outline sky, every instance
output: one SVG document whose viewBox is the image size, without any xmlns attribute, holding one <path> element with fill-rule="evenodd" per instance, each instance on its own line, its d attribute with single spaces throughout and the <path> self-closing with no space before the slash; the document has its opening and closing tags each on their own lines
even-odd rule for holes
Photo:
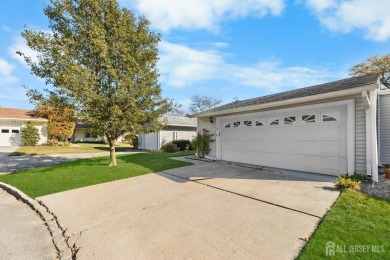
<svg viewBox="0 0 390 260">
<path fill-rule="evenodd" d="M 120 5 L 129 9 L 139 15 L 143 15 L 151 21 L 151 29 L 162 36 L 159 45 L 159 60 L 160 82 L 163 96 L 183 105 L 182 109 L 187 110 L 192 95 L 204 95 L 216 97 L 227 103 L 236 99 L 241 100 L 337 80 L 348 77 L 348 68 L 374 55 L 384 55 L 390 53 L 390 1 L 378 0 L 192 0 L 119 0 Z M 50 4 L 48 0 L 14 0 L 0 2 L 0 107 L 6 107 L 30 109 L 34 107 L 29 103 L 23 86 L 40 90 L 47 88 L 44 81 L 30 74 L 30 70 L 15 51 L 20 51 L 33 57 L 34 53 L 27 47 L 21 33 L 26 25 L 29 29 L 48 30 L 48 21 L 43 12 L 44 5 Z"/>
</svg>

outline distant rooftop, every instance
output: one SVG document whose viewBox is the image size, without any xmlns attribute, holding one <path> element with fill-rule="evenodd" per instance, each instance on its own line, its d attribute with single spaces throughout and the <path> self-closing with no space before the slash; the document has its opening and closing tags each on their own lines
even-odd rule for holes
<svg viewBox="0 0 390 260">
<path fill-rule="evenodd" d="M 197 119 L 195 118 L 184 117 L 178 116 L 165 116 L 165 117 L 167 120 L 167 126 L 182 126 L 193 127 L 197 127 Z"/>
<path fill-rule="evenodd" d="M 31 110 L 20 109 L 10 108 L 6 108 L 0 107 L 0 119 L 4 119 L 4 118 L 8 119 L 12 119 L 35 120 L 47 121 L 47 119 L 35 117 L 33 111 Z"/>
</svg>

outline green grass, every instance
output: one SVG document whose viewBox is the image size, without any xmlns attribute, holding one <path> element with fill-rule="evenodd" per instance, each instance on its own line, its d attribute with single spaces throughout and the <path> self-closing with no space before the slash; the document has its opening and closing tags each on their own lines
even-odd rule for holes
<svg viewBox="0 0 390 260">
<path fill-rule="evenodd" d="M 78 147 L 70 146 L 27 146 L 21 147 L 14 152 L 10 154 L 10 156 L 33 155 L 61 154 L 90 153 L 95 153 L 100 152 L 109 151 L 109 147 L 108 144 L 83 143 L 82 143 L 77 143 Z M 133 148 L 127 143 L 118 143 L 116 147 L 116 151 L 119 152 L 128 151 Z"/>
<path fill-rule="evenodd" d="M 92 185 L 136 176 L 184 166 L 191 165 L 191 163 L 170 159 L 169 157 L 195 154 L 191 151 L 187 152 L 167 153 L 143 153 L 117 156 L 117 161 L 118 165 L 115 167 L 108 167 L 109 161 L 109 157 L 104 157 L 81 160 L 33 169 L 0 176 L 0 182 L 4 182 L 16 187 L 28 195 L 33 198 L 59 192 Z"/>
<path fill-rule="evenodd" d="M 339 198 L 328 213 L 309 241 L 303 249 L 298 259 L 322 259 L 326 258 L 339 259 L 390 259 L 390 201 L 374 197 L 361 193 L 347 190 L 341 194 Z M 357 245 L 379 245 L 384 247 L 385 252 L 379 253 L 366 252 L 358 253 L 336 253 L 334 257 L 326 256 L 326 242 L 331 241 L 338 245 L 346 245 L 346 251 L 349 251 L 350 246 Z"/>
</svg>

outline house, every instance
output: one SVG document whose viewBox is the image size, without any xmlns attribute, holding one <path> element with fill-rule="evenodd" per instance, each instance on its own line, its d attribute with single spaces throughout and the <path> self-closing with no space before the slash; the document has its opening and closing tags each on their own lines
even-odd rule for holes
<svg viewBox="0 0 390 260">
<path fill-rule="evenodd" d="M 99 142 L 104 141 L 104 137 L 98 135 L 91 132 L 86 124 L 78 123 L 77 123 L 75 127 L 74 132 L 71 138 L 71 142 L 77 143 L 78 142 Z"/>
<path fill-rule="evenodd" d="M 176 116 L 166 116 L 166 126 L 159 131 L 151 133 L 144 134 L 138 135 L 138 146 L 140 149 L 151 150 L 159 150 L 163 144 L 170 142 L 174 140 L 178 140 L 182 139 L 191 140 L 196 136 L 197 126 L 197 120 L 192 118 Z"/>
<path fill-rule="evenodd" d="M 43 144 L 47 142 L 47 124 L 48 120 L 43 118 L 36 118 L 31 110 L 18 109 L 10 108 L 4 108 L 0 107 L 0 146 L 18 146 L 22 145 L 21 140 L 21 129 L 28 124 L 35 126 L 38 130 L 40 137 L 38 144 Z"/>
<path fill-rule="evenodd" d="M 192 116 L 198 120 L 198 130 L 206 129 L 215 135 L 216 141 L 211 143 L 211 150 L 208 156 L 218 160 L 318 173 L 338 176 L 344 174 L 364 173 L 372 177 L 373 181 L 378 181 L 378 165 L 390 162 L 390 92 L 380 90 L 380 79 L 378 74 L 354 77 L 323 84 L 226 104 Z M 377 114 L 377 102 L 379 98 L 379 118 Z"/>
</svg>

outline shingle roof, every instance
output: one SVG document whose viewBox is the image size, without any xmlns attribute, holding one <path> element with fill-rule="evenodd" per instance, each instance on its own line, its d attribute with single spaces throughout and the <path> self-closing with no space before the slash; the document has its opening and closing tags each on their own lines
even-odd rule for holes
<svg viewBox="0 0 390 260">
<path fill-rule="evenodd" d="M 310 96 L 332 92 L 349 89 L 362 86 L 376 84 L 379 78 L 379 74 L 376 73 L 367 75 L 349 78 L 323 84 L 302 88 L 270 95 L 229 103 L 194 115 L 195 116 L 205 113 L 211 112 L 215 112 L 233 109 L 242 107 L 251 106 L 275 102 L 287 100 L 297 98 Z"/>
<path fill-rule="evenodd" d="M 165 116 L 165 117 L 167 121 L 167 126 L 179 126 L 196 127 L 197 125 L 197 121 L 195 118 L 191 118 L 178 116 Z"/>
<path fill-rule="evenodd" d="M 0 107 L 0 119 L 4 118 L 11 119 L 24 119 L 48 121 L 46 119 L 42 118 L 35 117 L 33 112 L 32 110 L 18 109 L 10 108 L 6 108 Z"/>
</svg>

